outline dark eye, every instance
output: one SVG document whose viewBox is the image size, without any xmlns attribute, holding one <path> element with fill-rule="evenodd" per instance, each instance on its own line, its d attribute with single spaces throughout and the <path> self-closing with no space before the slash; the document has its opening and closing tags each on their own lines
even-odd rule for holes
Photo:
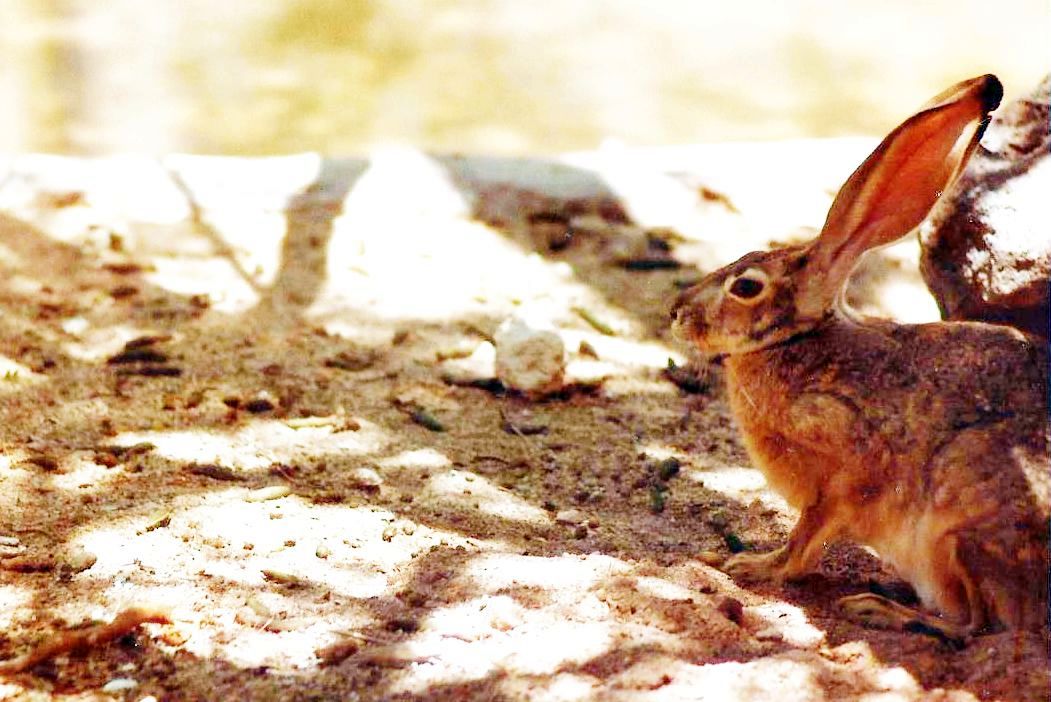
<svg viewBox="0 0 1051 702">
<path fill-rule="evenodd" d="M 741 276 L 735 279 L 728 289 L 729 293 L 735 297 L 746 300 L 755 298 L 761 294 L 765 287 L 765 283 L 754 278 Z"/>
</svg>

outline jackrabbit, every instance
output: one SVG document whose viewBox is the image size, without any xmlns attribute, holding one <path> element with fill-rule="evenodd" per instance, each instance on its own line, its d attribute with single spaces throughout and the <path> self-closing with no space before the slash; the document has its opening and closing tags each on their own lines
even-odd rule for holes
<svg viewBox="0 0 1051 702">
<path fill-rule="evenodd" d="M 724 357 L 729 399 L 750 456 L 768 478 L 768 483 L 802 513 L 785 546 L 766 554 L 741 553 L 728 561 L 725 569 L 735 577 L 778 581 L 799 577 L 815 569 L 826 541 L 846 538 L 872 547 L 915 588 L 925 610 L 909 608 L 874 594 L 855 595 L 839 601 L 845 614 L 873 626 L 933 631 L 957 641 L 986 630 L 1040 627 L 1047 618 L 1049 505 L 1050 497 L 1047 350 L 1043 343 L 1007 327 L 966 321 L 908 325 L 856 317 L 843 303 L 843 289 L 864 252 L 899 239 L 915 228 L 961 171 L 1003 93 L 997 77 L 988 74 L 953 86 L 895 129 L 848 179 L 834 200 L 820 235 L 807 244 L 751 254 L 713 273 L 682 294 L 674 311 L 676 331 L 706 354 Z"/>
</svg>

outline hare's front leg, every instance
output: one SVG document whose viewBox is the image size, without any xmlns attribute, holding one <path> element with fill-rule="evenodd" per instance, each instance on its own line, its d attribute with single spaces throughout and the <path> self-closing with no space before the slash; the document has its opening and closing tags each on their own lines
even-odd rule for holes
<svg viewBox="0 0 1051 702">
<path fill-rule="evenodd" d="M 834 537 L 839 530 L 827 503 L 820 500 L 803 510 L 785 545 L 773 551 L 765 553 L 743 553 L 735 555 L 726 561 L 723 570 L 735 578 L 745 581 L 767 581 L 778 583 L 799 578 L 813 571 L 821 557 L 825 542 Z"/>
</svg>

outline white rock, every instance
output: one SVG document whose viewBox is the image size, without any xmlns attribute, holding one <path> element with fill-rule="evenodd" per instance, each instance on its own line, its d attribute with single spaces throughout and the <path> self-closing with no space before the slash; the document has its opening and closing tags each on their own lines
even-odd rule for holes
<svg viewBox="0 0 1051 702">
<path fill-rule="evenodd" d="M 452 379 L 464 382 L 475 380 L 490 379 L 495 377 L 495 364 L 496 352 L 492 343 L 486 341 L 479 344 L 470 355 L 465 358 L 448 360 L 443 363 L 446 375 Z"/>
<path fill-rule="evenodd" d="M 360 467 L 350 471 L 349 478 L 351 484 L 360 489 L 373 490 L 379 489 L 383 483 L 383 479 L 375 469 L 367 467 Z"/>
<path fill-rule="evenodd" d="M 563 387 L 566 361 L 565 346 L 560 336 L 554 330 L 537 328 L 518 318 L 509 318 L 502 323 L 494 335 L 496 350 L 495 368 L 497 377 L 507 386 L 524 392 L 540 394 L 558 391 Z"/>
<path fill-rule="evenodd" d="M 555 517 L 555 521 L 560 524 L 573 525 L 578 525 L 583 524 L 586 520 L 586 516 L 582 511 L 575 509 L 566 509 L 558 512 Z"/>
<path fill-rule="evenodd" d="M 102 692 L 111 694 L 125 691 L 133 689 L 137 687 L 139 683 L 135 680 L 130 678 L 114 678 L 101 687 Z"/>
</svg>

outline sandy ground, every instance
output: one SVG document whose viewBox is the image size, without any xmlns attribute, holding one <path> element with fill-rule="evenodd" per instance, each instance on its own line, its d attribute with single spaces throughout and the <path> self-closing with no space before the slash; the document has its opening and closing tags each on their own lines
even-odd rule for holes
<svg viewBox="0 0 1051 702">
<path fill-rule="evenodd" d="M 1048 694 L 1046 639 L 984 636 L 960 651 L 926 635 L 865 630 L 837 617 L 835 598 L 873 588 L 908 591 L 866 551 L 832 545 L 819 575 L 786 587 L 738 586 L 716 567 L 733 549 L 770 549 L 783 539 L 794 517 L 749 464 L 735 433 L 716 368 L 668 375 L 668 362 L 688 363 L 667 331 L 667 308 L 682 284 L 750 249 L 807 235 L 866 144 L 833 142 L 824 146 L 578 156 L 559 163 L 428 157 L 404 150 L 380 154 L 369 163 L 302 156 L 279 159 L 16 159 L 0 168 L 0 661 L 0 699 L 259 700 L 395 699 L 618 700 L 1039 700 Z M 530 399 L 490 383 L 486 340 L 510 314 L 541 318 L 558 330 L 569 348 L 569 386 L 557 395 Z M 913 243 L 882 256 L 859 276 L 857 304 L 922 317 L 934 307 L 918 295 Z M 12 662 L 37 646 L 86 632 L 132 607 L 146 607 L 170 621 L 128 626 L 12 673 Z M 767 173 L 804 158 L 811 168 L 790 182 Z"/>
</svg>

